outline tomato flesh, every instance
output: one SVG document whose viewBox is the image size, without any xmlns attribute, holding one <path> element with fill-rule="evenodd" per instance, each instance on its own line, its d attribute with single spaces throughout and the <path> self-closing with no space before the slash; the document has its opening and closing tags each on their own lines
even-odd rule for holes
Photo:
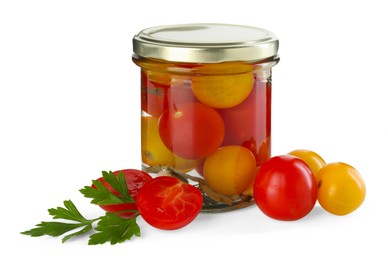
<svg viewBox="0 0 388 260">
<path fill-rule="evenodd" d="M 159 229 L 170 230 L 178 229 L 184 227 L 194 220 L 199 213 L 202 207 L 203 199 L 201 192 L 195 187 L 189 184 L 182 182 L 176 178 L 167 176 L 160 176 L 146 183 L 138 193 L 137 200 L 138 209 L 144 220 L 152 226 Z"/>
<path fill-rule="evenodd" d="M 129 194 L 136 200 L 138 193 L 140 189 L 144 184 L 152 179 L 152 178 L 148 173 L 141 171 L 133 169 L 124 169 L 126 170 L 121 170 L 113 172 L 116 176 L 121 172 L 122 172 L 126 180 L 127 185 Z M 108 212 L 117 212 L 119 216 L 125 218 L 129 218 L 135 215 L 137 210 L 136 203 L 122 203 L 124 204 L 100 205 L 99 205 L 102 209 Z M 96 180 L 102 182 L 107 189 L 111 192 L 116 195 L 121 195 L 115 190 L 105 181 L 103 176 Z M 95 187 L 93 184 L 92 186 L 94 189 Z"/>
<path fill-rule="evenodd" d="M 283 155 L 271 158 L 263 164 L 256 175 L 253 188 L 254 192 L 254 197 L 257 205 L 267 216 L 280 220 L 297 220 L 307 215 L 313 208 L 317 199 L 317 184 L 314 176 L 307 164 L 300 159 L 296 157 L 288 155 Z"/>
</svg>

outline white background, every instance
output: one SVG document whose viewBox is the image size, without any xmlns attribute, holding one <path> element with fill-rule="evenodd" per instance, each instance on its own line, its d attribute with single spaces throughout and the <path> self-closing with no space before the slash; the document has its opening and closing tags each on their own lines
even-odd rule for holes
<svg viewBox="0 0 388 260">
<path fill-rule="evenodd" d="M 387 101 L 388 17 L 382 1 L 243 1 L 167 1 L 97 1 L 71 0 L 61 1 L 47 0 L 23 1 L 0 1 L 0 168 L 1 172 L 0 259 L 147 259 L 202 259 L 355 259 L 365 259 L 373 255 L 387 260 L 387 185 L 388 105 Z M 144 28 L 158 25 L 194 22 L 213 22 L 242 24 L 266 28 L 274 32 L 280 39 L 280 62 L 273 70 L 273 155 L 284 154 L 299 147 L 316 151 L 328 162 L 341 161 L 351 164 L 361 172 L 367 185 L 367 196 L 365 202 L 356 212 L 344 217 L 338 217 L 325 212 L 318 206 L 304 219 L 292 222 L 275 221 L 263 215 L 256 206 L 235 212 L 213 215 L 201 215 L 190 225 L 178 231 L 159 231 L 139 220 L 143 235 L 120 245 L 87 246 L 87 237 L 78 238 L 61 245 L 60 239 L 50 237 L 32 238 L 18 234 L 41 221 L 50 219 L 46 209 L 62 205 L 63 200 L 72 199 L 86 217 L 93 217 L 102 212 L 81 195 L 77 190 L 101 175 L 100 171 L 127 168 L 140 168 L 139 69 L 131 61 L 133 35 Z"/>
</svg>

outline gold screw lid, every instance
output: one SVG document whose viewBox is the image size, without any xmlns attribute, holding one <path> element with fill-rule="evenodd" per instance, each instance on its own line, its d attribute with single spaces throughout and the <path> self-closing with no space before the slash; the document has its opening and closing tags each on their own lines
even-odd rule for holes
<svg viewBox="0 0 388 260">
<path fill-rule="evenodd" d="M 153 27 L 140 31 L 133 39 L 133 50 L 136 55 L 147 58 L 151 58 L 177 62 L 200 63 L 214 63 L 230 61 L 257 61 L 272 57 L 277 54 L 279 42 L 276 36 L 269 31 L 259 28 L 247 26 L 226 24 L 184 24 L 180 25 L 173 25 Z"/>
</svg>

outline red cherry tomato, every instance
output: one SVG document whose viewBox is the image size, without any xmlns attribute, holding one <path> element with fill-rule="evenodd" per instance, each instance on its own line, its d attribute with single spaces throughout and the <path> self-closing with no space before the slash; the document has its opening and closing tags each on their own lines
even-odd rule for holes
<svg viewBox="0 0 388 260">
<path fill-rule="evenodd" d="M 300 159 L 296 157 L 287 155 L 273 157 L 263 164 L 256 175 L 253 188 L 255 201 L 258 207 L 268 216 L 279 220 L 296 220 L 301 218 L 308 214 L 313 208 L 317 199 L 317 184 L 314 175 L 308 166 Z"/>
<path fill-rule="evenodd" d="M 255 139 L 252 138 L 249 140 L 240 145 L 248 149 L 252 152 L 255 157 L 257 167 L 261 166 L 262 164 L 270 158 L 270 138 L 268 137 L 258 146 L 257 147 L 258 143 Z"/>
<path fill-rule="evenodd" d="M 141 171 L 133 169 L 127 169 L 125 170 L 121 170 L 113 172 L 117 176 L 119 172 L 122 172 L 126 180 L 127 185 L 129 194 L 136 200 L 139 190 L 144 184 L 152 179 L 152 178 L 148 173 Z M 103 205 L 99 205 L 103 209 L 108 212 L 120 212 L 118 215 L 124 218 L 129 218 L 135 215 L 137 212 L 129 212 L 137 209 L 136 203 L 127 203 L 123 204 Z M 101 181 L 104 185 L 110 191 L 114 194 L 119 195 L 119 193 L 115 190 L 101 177 L 97 181 Z M 92 186 L 94 189 L 95 187 L 93 184 Z"/>
<path fill-rule="evenodd" d="M 189 184 L 182 182 L 176 178 L 168 176 L 161 176 L 163 177 L 158 177 L 146 183 L 139 192 L 137 198 L 138 209 L 143 219 L 153 227 L 166 230 L 172 230 L 181 228 L 187 225 L 194 220 L 199 213 L 202 207 L 203 199 L 201 192 L 195 187 Z"/>
<path fill-rule="evenodd" d="M 167 98 L 167 91 L 169 86 L 154 82 L 148 79 L 145 73 L 142 70 L 141 75 L 141 104 L 142 110 L 151 115 L 156 117 L 160 116 L 163 112 L 168 107 Z"/>
<path fill-rule="evenodd" d="M 223 140 L 225 130 L 223 120 L 216 110 L 203 104 L 193 102 L 195 103 L 189 103 L 177 104 L 162 114 L 159 121 L 159 131 L 161 139 L 168 149 L 169 149 L 175 154 L 186 159 L 201 159 L 209 155 L 218 149 Z"/>
<path fill-rule="evenodd" d="M 141 104 L 142 110 L 151 115 L 156 117 L 160 116 L 170 105 L 170 107 L 187 102 L 193 102 L 197 101 L 192 91 L 191 87 L 191 83 L 188 79 L 172 78 L 166 77 L 162 79 L 158 79 L 162 82 L 156 82 L 147 77 L 145 72 L 141 72 Z"/>
<path fill-rule="evenodd" d="M 230 108 L 218 110 L 224 121 L 225 125 L 225 137 L 222 146 L 233 145 L 241 145 L 251 150 L 256 157 L 257 165 L 258 166 L 268 159 L 270 155 L 269 142 L 270 132 L 271 110 L 271 89 L 269 83 L 257 80 L 256 81 L 250 95 L 240 104 Z M 261 148 L 264 142 L 267 149 L 267 153 L 263 155 L 263 147 L 259 154 L 260 146 Z"/>
<path fill-rule="evenodd" d="M 200 160 L 195 169 L 198 174 L 203 177 L 204 175 L 203 169 L 204 167 L 205 159 L 201 159 L 203 160 Z"/>
</svg>

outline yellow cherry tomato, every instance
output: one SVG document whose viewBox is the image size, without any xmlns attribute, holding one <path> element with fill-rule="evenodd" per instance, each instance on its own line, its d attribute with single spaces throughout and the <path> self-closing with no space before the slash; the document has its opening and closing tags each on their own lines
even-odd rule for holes
<svg viewBox="0 0 388 260">
<path fill-rule="evenodd" d="M 173 161 L 170 165 L 175 169 L 181 172 L 183 172 L 185 173 L 190 171 L 194 169 L 200 162 L 200 160 L 191 160 L 180 157 L 174 154 L 173 155 Z"/>
<path fill-rule="evenodd" d="M 241 146 L 225 146 L 220 148 L 205 160 L 203 170 L 204 174 L 204 178 L 210 188 L 221 194 L 229 196 L 242 194 L 250 185 L 256 173 L 256 161 L 254 156 L 250 150 Z"/>
<path fill-rule="evenodd" d="M 247 98 L 253 88 L 254 78 L 252 73 L 245 73 L 243 74 L 215 75 L 208 76 L 206 75 L 196 76 L 192 78 L 192 90 L 196 98 L 203 103 L 215 108 L 227 108 L 235 106 L 239 104 Z"/>
<path fill-rule="evenodd" d="M 302 149 L 298 149 L 290 152 L 289 155 L 292 155 L 297 157 L 304 161 L 310 168 L 316 178 L 317 174 L 322 167 L 326 165 L 326 163 L 322 158 L 321 156 L 314 152 L 309 150 Z"/>
<path fill-rule="evenodd" d="M 337 215 L 345 215 L 350 213 L 357 209 L 364 201 L 366 193 L 366 188 L 362 177 L 356 169 L 349 165 L 344 163 L 339 162 L 337 163 L 330 163 L 323 167 L 317 174 L 318 190 L 318 201 L 322 207 L 322 208 L 331 213 Z"/>
<path fill-rule="evenodd" d="M 146 116 L 142 116 L 141 121 L 141 139 L 142 157 L 142 161 L 149 166 L 156 166 L 160 165 L 165 166 L 170 166 L 177 170 L 182 172 L 186 172 L 190 171 L 195 168 L 198 163 L 198 160 L 188 160 L 177 156 L 170 151 L 164 144 L 161 139 L 159 135 L 158 128 L 158 118 L 154 117 Z"/>
<path fill-rule="evenodd" d="M 168 74 L 169 73 L 164 73 L 156 71 L 150 71 L 152 70 L 148 71 L 147 72 L 147 76 L 150 81 L 155 82 L 161 84 L 165 86 L 170 86 L 172 79 L 172 75 Z"/>
<path fill-rule="evenodd" d="M 163 165 L 169 165 L 173 160 L 173 156 L 170 150 L 165 146 L 160 138 L 158 131 L 158 118 L 146 116 L 142 116 L 141 121 L 141 139 L 142 157 L 142 161 L 146 164 L 150 166 Z"/>
</svg>

